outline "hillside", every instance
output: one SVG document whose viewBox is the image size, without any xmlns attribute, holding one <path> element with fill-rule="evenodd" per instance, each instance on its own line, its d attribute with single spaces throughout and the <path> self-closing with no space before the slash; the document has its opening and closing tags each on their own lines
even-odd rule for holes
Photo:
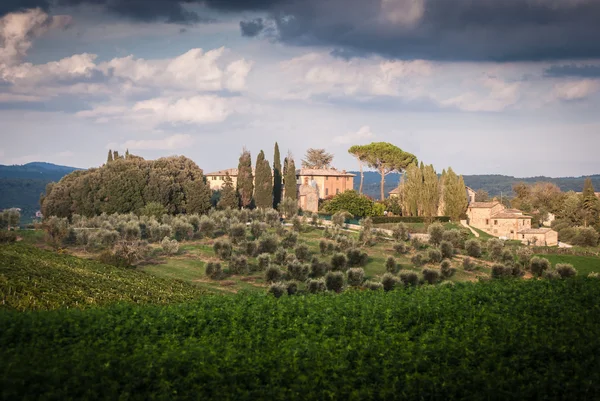
<svg viewBox="0 0 600 401">
<path fill-rule="evenodd" d="M 46 185 L 51 182 L 57 182 L 66 175 L 78 169 L 70 167 L 41 162 L 35 162 L 22 165 L 14 165 L 12 166 L 0 165 L 0 209 L 10 208 L 14 207 L 22 209 L 22 223 L 30 222 L 34 216 L 36 211 L 40 209 L 39 200 L 41 194 L 45 192 Z"/>
<path fill-rule="evenodd" d="M 0 309 L 32 310 L 98 306 L 120 302 L 147 303 L 163 303 L 189 301 L 198 297 L 203 292 L 196 287 L 178 280 L 159 278 L 137 270 L 119 268 L 88 260 L 39 249 L 30 245 L 17 244 L 0 246 Z"/>
<path fill-rule="evenodd" d="M 499 196 L 502 194 L 510 196 L 513 195 L 512 189 L 513 185 L 519 182 L 525 182 L 531 184 L 539 182 L 551 182 L 557 184 L 562 191 L 570 191 L 581 192 L 586 178 L 591 178 L 595 188 L 600 189 L 600 175 L 585 176 L 579 177 L 564 177 L 554 178 L 545 176 L 521 178 L 503 175 L 464 175 L 465 184 L 475 190 L 481 189 L 485 190 L 492 196 Z M 380 191 L 380 175 L 376 172 L 365 172 L 364 177 L 363 192 L 378 200 Z M 386 177 L 385 186 L 386 195 L 392 190 L 398 186 L 400 179 L 400 174 L 391 174 Z M 358 191 L 360 183 L 360 172 L 354 171 L 349 172 L 356 175 L 354 183 L 354 188 Z"/>
</svg>

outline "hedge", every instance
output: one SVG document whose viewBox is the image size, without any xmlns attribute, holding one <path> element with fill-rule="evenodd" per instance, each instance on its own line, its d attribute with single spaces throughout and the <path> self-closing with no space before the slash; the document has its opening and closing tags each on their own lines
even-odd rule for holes
<svg viewBox="0 0 600 401">
<path fill-rule="evenodd" d="M 445 223 L 450 222 L 450 217 L 446 216 L 433 217 L 433 219 L 420 216 L 377 216 L 372 218 L 374 224 L 397 223 L 424 223 L 429 220 L 430 221 Z"/>
</svg>

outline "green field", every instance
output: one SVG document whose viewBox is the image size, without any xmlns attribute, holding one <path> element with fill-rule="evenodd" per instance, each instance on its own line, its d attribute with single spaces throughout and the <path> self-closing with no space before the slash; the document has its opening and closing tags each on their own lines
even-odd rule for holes
<svg viewBox="0 0 600 401">
<path fill-rule="evenodd" d="M 160 278 L 135 269 L 125 269 L 102 264 L 98 262 L 40 249 L 24 244 L 19 243 L 14 245 L 0 245 L 0 308 L 23 310 L 37 309 L 78 308 L 103 305 L 119 302 L 150 303 L 165 303 L 189 301 L 202 296 L 202 289 L 179 280 Z"/>
<path fill-rule="evenodd" d="M 560 263 L 572 264 L 577 270 L 579 275 L 587 276 L 590 273 L 595 272 L 600 273 L 600 258 L 591 256 L 564 255 L 545 254 L 541 255 L 537 255 L 546 258 L 554 265 Z"/>
<path fill-rule="evenodd" d="M 341 294 L 304 295 L 277 299 L 264 293 L 243 293 L 231 296 L 207 295 L 192 303 L 163 306 L 122 304 L 103 308 L 33 312 L 0 311 L 1 398 L 7 400 L 92 400 L 170 400 L 181 399 L 222 400 L 384 400 L 388 399 L 457 400 L 597 400 L 600 396 L 600 302 L 600 286 L 596 280 L 581 278 L 569 280 L 502 280 L 392 291 L 351 291 Z"/>
</svg>

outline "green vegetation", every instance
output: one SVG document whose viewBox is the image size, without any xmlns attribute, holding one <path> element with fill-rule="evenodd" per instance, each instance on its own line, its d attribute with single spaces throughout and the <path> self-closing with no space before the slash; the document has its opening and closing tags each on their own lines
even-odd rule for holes
<svg viewBox="0 0 600 401">
<path fill-rule="evenodd" d="M 583 276 L 587 276 L 588 274 L 593 272 L 600 273 L 600 258 L 591 256 L 564 255 L 548 254 L 540 254 L 539 256 L 547 259 L 553 264 L 571 264 L 577 270 L 579 275 Z"/>
<path fill-rule="evenodd" d="M 351 291 L 338 295 L 305 295 L 276 298 L 266 293 L 229 296 L 206 296 L 193 303 L 168 306 L 120 305 L 83 311 L 63 310 L 38 313 L 0 312 L 0 360 L 4 361 L 0 383 L 3 399 L 140 399 L 299 400 L 328 399 L 351 400 L 376 399 L 489 399 L 518 400 L 543 398 L 547 400 L 595 400 L 600 393 L 600 361 L 598 357 L 600 325 L 600 285 L 591 279 L 541 281 L 500 280 L 483 283 L 409 289 L 396 285 L 394 291 Z M 280 291 L 293 288 L 281 286 Z"/>
<path fill-rule="evenodd" d="M 200 289 L 182 281 L 158 278 L 149 274 L 131 269 L 118 268 L 93 261 L 39 249 L 28 244 L 0 245 L 0 308 L 23 310 L 100 306 L 118 302 L 151 303 L 167 303 L 189 301 L 197 298 L 203 294 Z"/>
</svg>

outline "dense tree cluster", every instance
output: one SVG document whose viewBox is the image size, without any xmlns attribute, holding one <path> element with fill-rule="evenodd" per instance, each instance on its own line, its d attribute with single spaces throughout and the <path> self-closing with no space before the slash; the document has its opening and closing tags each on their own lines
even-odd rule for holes
<svg viewBox="0 0 600 401">
<path fill-rule="evenodd" d="M 82 171 L 76 171 L 64 177 L 57 183 L 47 185 L 46 193 L 41 200 L 42 212 L 44 216 L 70 217 L 75 214 L 91 217 L 105 213 L 137 213 L 150 203 L 156 203 L 163 206 L 169 214 L 188 213 L 206 213 L 210 208 L 211 191 L 205 180 L 202 170 L 191 160 L 181 156 L 165 158 L 152 161 L 131 155 L 127 158 L 121 158 L 113 151 L 115 159 L 101 167 Z"/>
<path fill-rule="evenodd" d="M 18 209 L 13 208 L 0 211 L 0 229 L 9 229 L 18 227 L 20 223 L 21 215 Z"/>
</svg>

